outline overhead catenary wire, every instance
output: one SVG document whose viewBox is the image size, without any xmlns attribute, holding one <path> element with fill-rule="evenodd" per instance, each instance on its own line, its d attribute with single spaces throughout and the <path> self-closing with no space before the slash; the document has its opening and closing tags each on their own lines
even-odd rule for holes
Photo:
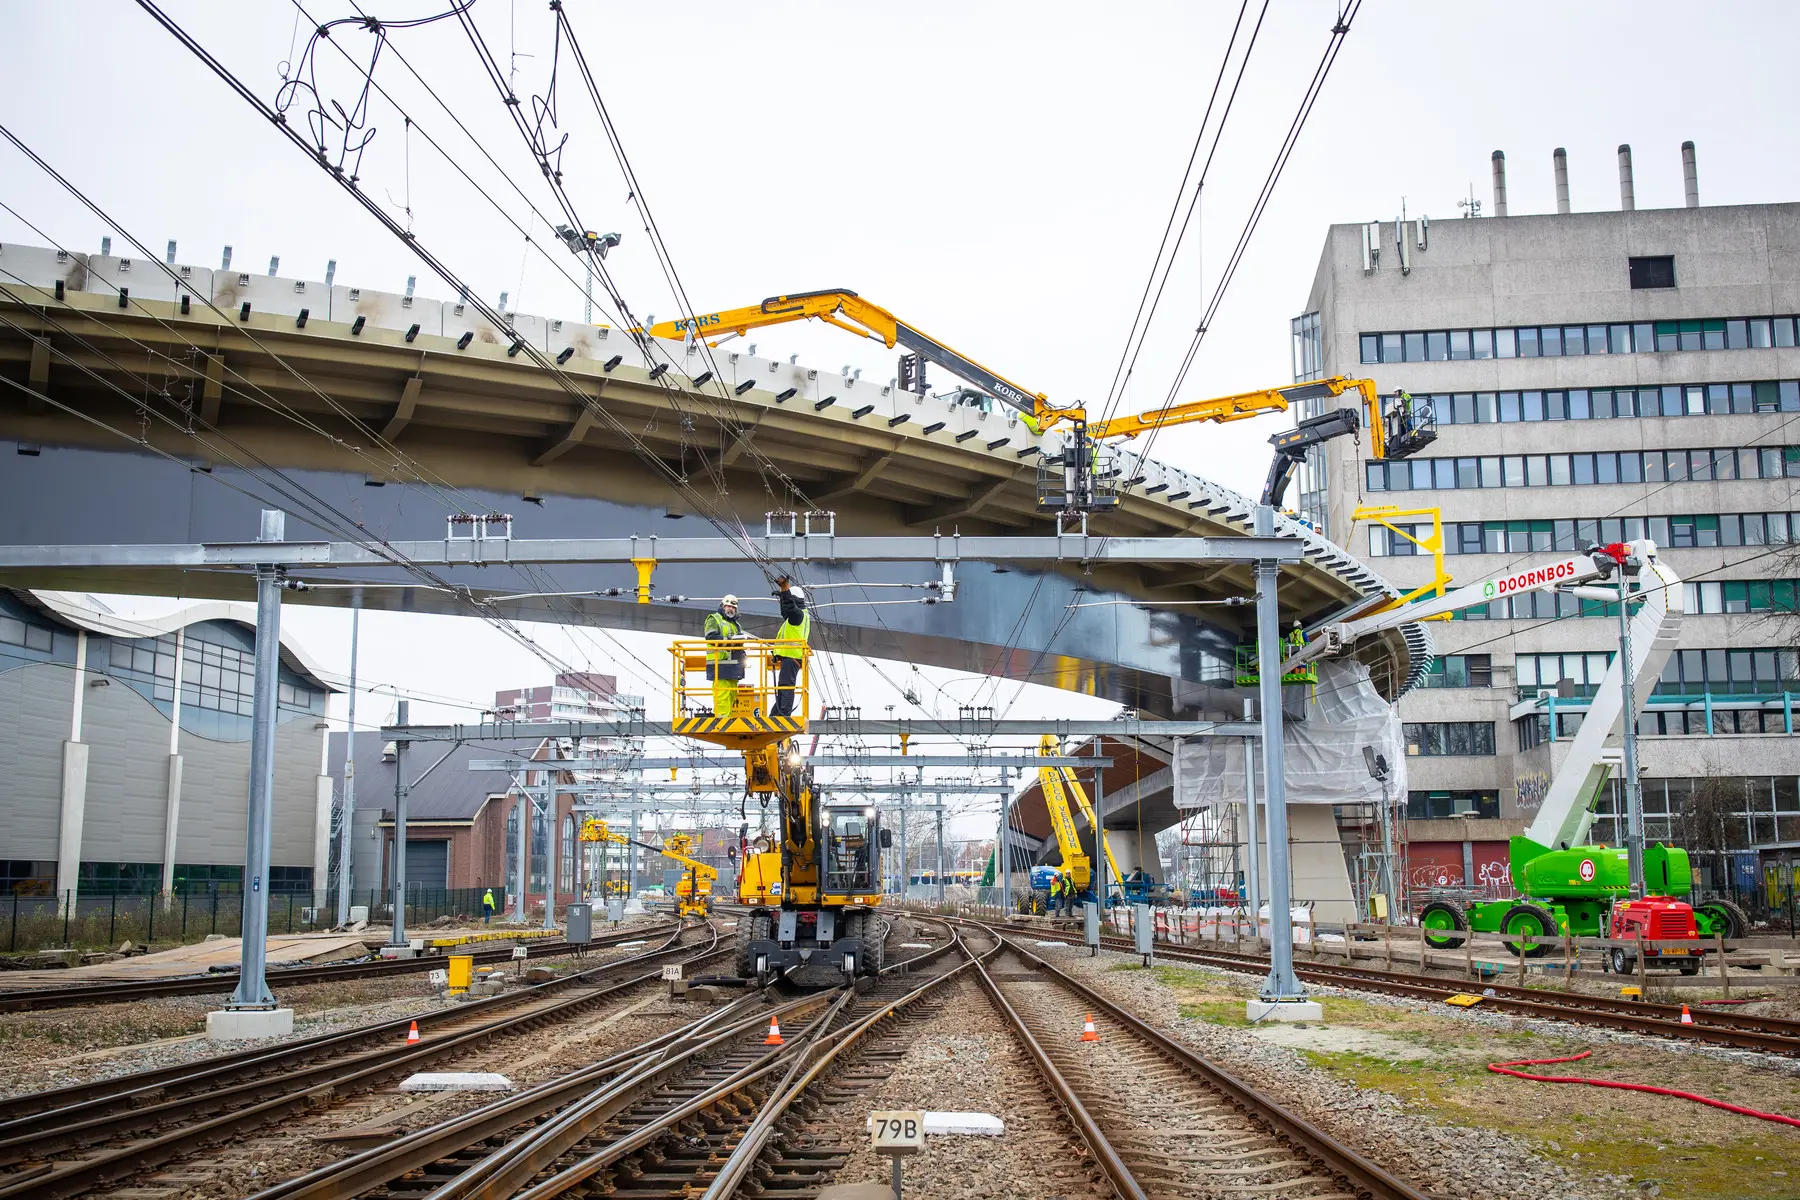
<svg viewBox="0 0 1800 1200">
<path fill-rule="evenodd" d="M 315 523 L 322 528 L 336 527 L 346 538 L 366 545 L 370 536 L 361 524 L 341 512 L 333 510 L 329 517 L 322 516 L 317 506 L 322 503 L 316 494 L 289 479 L 283 474 L 284 503 L 304 516 L 310 511 Z M 3 135 L 69 192 L 147 257 L 151 257 L 143 245 L 125 229 L 98 208 L 86 195 L 16 138 L 10 131 L 0 126 L 0 135 Z M 221 382 L 221 386 L 255 403 L 267 402 L 269 407 L 282 414 L 295 416 L 303 426 L 324 436 L 333 443 L 357 453 L 363 453 L 360 449 L 320 429 L 262 388 L 252 385 L 252 390 L 240 392 L 239 387 Z M 121 331 L 95 313 L 80 312 L 82 318 L 95 321 L 104 329 L 141 348 L 154 357 L 160 357 L 179 370 L 192 375 L 191 367 Z M 365 428 L 350 414 L 298 372 L 279 355 L 250 334 L 248 339 L 266 354 L 286 368 L 317 394 L 321 396 L 357 428 Z M 71 339 L 128 375 L 129 369 L 50 317 L 48 310 L 40 309 L 41 317 L 60 330 L 65 337 Z M 186 435 L 200 440 L 191 426 L 197 424 L 203 425 L 215 436 L 235 447 L 239 454 L 250 455 L 250 451 L 189 410 L 186 415 L 189 427 L 185 429 Z M 481 601 L 470 594 L 467 589 L 440 582 L 424 585 L 434 590 L 461 595 L 476 607 L 476 615 L 495 623 L 499 620 L 494 614 L 482 612 L 480 608 Z M 272 472 L 277 470 L 264 460 L 257 458 L 255 467 L 246 466 L 243 460 L 229 453 L 220 452 L 217 445 L 208 448 L 214 455 L 253 475 L 258 470 Z M 157 316 L 138 302 L 137 308 L 190 347 L 203 353 L 203 349 L 167 321 Z M 507 634 L 542 656 L 541 647 L 508 623 Z M 447 500 L 439 486 L 416 469 L 413 473 L 421 482 Z M 25 223 L 36 232 L 43 233 L 9 206 L 5 206 L 7 211 Z M 556 669 L 568 669 L 568 664 L 546 659 L 547 664 Z M 224 315 L 207 298 L 202 301 L 224 320 Z M 156 264 L 179 284 L 171 268 L 161 263 Z M 242 380 L 243 376 L 234 369 L 227 367 L 232 378 Z M 147 396 L 151 385 L 147 375 L 143 380 Z M 396 453 L 397 465 L 410 460 Z M 460 510 L 454 505 L 447 503 L 446 507 L 453 513 Z M 140 404 L 139 411 L 148 414 L 147 404 Z M 120 389 L 113 388 L 128 399 L 134 399 Z M 63 306 L 73 312 L 78 312 L 65 301 Z M 21 299 L 7 289 L 7 294 L 17 300 Z M 265 497 L 263 502 L 279 504 L 283 501 L 270 501 Z M 136 441 L 145 444 L 145 438 L 141 436 Z M 17 279 L 11 272 L 4 272 L 10 277 Z"/>
<path fill-rule="evenodd" d="M 1128 385 L 1152 323 L 1189 224 L 1196 211 L 1231 108 L 1268 9 L 1267 0 L 1263 4 L 1242 59 L 1236 83 L 1214 133 L 1212 145 L 1172 248 L 1168 242 L 1187 190 L 1248 7 L 1249 0 L 1243 0 L 1221 59 L 1194 143 L 1154 257 L 1102 410 L 1104 419 L 1110 418 Z M 1157 279 L 1159 265 L 1163 267 L 1160 284 Z"/>
<path fill-rule="evenodd" d="M 426 249 L 419 238 L 409 235 L 347 175 L 326 165 L 328 173 L 370 213 L 425 262 L 428 268 L 461 294 L 488 321 L 514 341 L 537 366 L 548 372 L 580 406 L 595 414 L 608 428 L 626 440 L 645 461 L 728 537 L 739 542 L 753 561 L 762 559 L 739 521 L 734 529 L 684 477 L 657 456 L 611 412 L 586 393 L 544 353 L 519 336 L 509 321 L 468 289 L 447 264 Z M 274 124 L 296 146 L 317 162 L 318 153 L 228 69 L 150 0 L 140 0 L 140 6 L 246 101 Z M 680 404 L 671 381 L 660 381 L 673 408 L 680 412 Z M 647 355 L 656 352 L 641 333 L 637 336 Z M 595 274 L 612 286 L 603 266 Z M 580 219 L 570 212 L 571 220 L 578 224 Z"/>
</svg>

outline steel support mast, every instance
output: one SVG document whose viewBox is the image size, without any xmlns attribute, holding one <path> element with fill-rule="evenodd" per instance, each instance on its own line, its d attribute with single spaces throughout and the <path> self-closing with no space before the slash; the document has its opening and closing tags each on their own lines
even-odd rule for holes
<svg viewBox="0 0 1800 1200">
<path fill-rule="evenodd" d="M 242 896 L 240 977 L 228 1010 L 268 1010 L 277 1003 L 265 980 L 272 823 L 275 727 L 277 714 L 282 571 L 273 564 L 256 566 L 257 618 L 255 637 L 252 730 L 245 861 Z M 259 541 L 274 543 L 283 542 L 285 517 L 280 510 L 262 510 Z"/>
<path fill-rule="evenodd" d="M 1267 558 L 1256 563 L 1259 676 L 1265 775 L 1264 796 L 1267 810 L 1269 869 L 1267 884 L 1271 914 L 1271 969 L 1259 995 L 1265 1001 L 1297 1000 L 1307 995 L 1293 969 L 1289 851 L 1283 754 L 1282 645 L 1277 591 L 1280 562 Z M 1260 536 L 1273 536 L 1274 508 L 1264 505 L 1255 510 L 1255 528 Z"/>
</svg>

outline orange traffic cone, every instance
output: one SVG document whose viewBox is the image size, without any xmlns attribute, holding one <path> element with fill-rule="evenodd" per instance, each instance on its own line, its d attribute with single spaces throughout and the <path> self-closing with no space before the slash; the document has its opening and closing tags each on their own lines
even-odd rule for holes
<svg viewBox="0 0 1800 1200">
<path fill-rule="evenodd" d="M 1091 1013 L 1086 1014 L 1084 1028 L 1080 1040 L 1084 1042 L 1096 1042 L 1100 1040 Z"/>
<path fill-rule="evenodd" d="M 768 1034 L 762 1045 L 777 1046 L 786 1044 L 779 1031 L 778 1019 L 771 1017 Z"/>
<path fill-rule="evenodd" d="M 1694 1024 L 1688 1005 L 1683 1004 L 1680 1022 L 1685 1025 L 1690 1025 Z"/>
<path fill-rule="evenodd" d="M 421 1039 L 416 1020 L 411 1022 L 406 1040 L 407 1045 L 415 1045 L 419 1043 Z"/>
</svg>

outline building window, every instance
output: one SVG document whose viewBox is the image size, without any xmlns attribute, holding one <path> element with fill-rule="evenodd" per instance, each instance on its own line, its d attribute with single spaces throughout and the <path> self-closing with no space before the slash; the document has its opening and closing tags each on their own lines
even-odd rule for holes
<svg viewBox="0 0 1800 1200">
<path fill-rule="evenodd" d="M 1530 358 L 1587 355 L 1795 347 L 1797 343 L 1794 316 L 1700 318 L 1677 321 L 1360 333 L 1359 356 L 1364 365 L 1493 358 Z M 1632 287 L 1674 288 L 1673 259 L 1633 259 Z M 1640 273 L 1634 266 L 1640 262 L 1669 264 L 1663 272 L 1651 267 Z M 1638 283 L 1639 276 L 1664 279 L 1664 283 Z M 1296 371 L 1301 361 L 1296 347 Z"/>
<path fill-rule="evenodd" d="M 1588 486 L 1624 482 L 1678 482 L 1747 479 L 1800 478 L 1800 446 L 1634 451 L 1522 456 L 1525 486 Z M 1498 459 L 1499 475 L 1481 472 L 1475 458 L 1416 458 L 1365 462 L 1367 491 L 1454 490 L 1493 486 L 1520 475 L 1517 467 Z M 1527 419 L 1542 419 L 1544 393 L 1522 393 Z M 1508 393 L 1501 393 L 1503 415 Z"/>
<path fill-rule="evenodd" d="M 1414 790 L 1408 792 L 1407 819 L 1413 820 L 1446 819 L 1456 817 L 1472 817 L 1486 819 L 1499 819 L 1499 796 L 1497 790 Z"/>
<path fill-rule="evenodd" d="M 53 647 L 53 635 L 50 629 L 9 616 L 0 613 L 0 643 L 23 647 L 35 651 L 50 653 Z"/>
<path fill-rule="evenodd" d="M 190 631 L 182 652 L 181 688 L 183 705 L 248 716 L 254 712 L 254 651 L 204 640 Z M 140 641 L 114 641 L 111 659 L 115 672 L 129 672 L 148 679 L 143 668 L 154 645 L 154 697 L 159 700 L 172 700 L 174 671 L 174 637 L 168 636 L 151 643 Z M 283 680 L 277 683 L 278 706 L 289 711 L 323 712 L 323 692 L 308 686 Z"/>
<path fill-rule="evenodd" d="M 565 814 L 562 820 L 559 851 L 558 892 L 566 894 L 575 894 L 574 866 L 575 850 L 576 842 L 574 814 Z"/>
<path fill-rule="evenodd" d="M 1415 756 L 1491 756 L 1495 754 L 1494 724 L 1490 722 L 1408 722 L 1403 725 L 1407 754 Z"/>
<path fill-rule="evenodd" d="M 1630 288 L 1634 290 L 1674 288 L 1676 284 L 1674 260 L 1673 256 L 1644 256 L 1628 258 Z"/>
<path fill-rule="evenodd" d="M 1319 379 L 1324 375 L 1323 361 L 1321 316 L 1320 312 L 1312 312 L 1291 320 L 1293 378 L 1296 383 Z M 1364 354 L 1368 352 L 1365 341 Z"/>
<path fill-rule="evenodd" d="M 1473 655 L 1445 655 L 1434 658 L 1421 686 L 1429 688 L 1486 688 L 1492 685 L 1491 656 L 1486 654 Z"/>
</svg>

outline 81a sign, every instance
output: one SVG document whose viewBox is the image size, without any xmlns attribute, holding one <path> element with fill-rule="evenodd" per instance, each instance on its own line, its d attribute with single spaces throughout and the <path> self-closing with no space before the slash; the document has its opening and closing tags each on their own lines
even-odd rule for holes
<svg viewBox="0 0 1800 1200">
<path fill-rule="evenodd" d="M 924 1150 L 924 1112 L 915 1110 L 875 1111 L 870 1119 L 872 1149 L 878 1154 L 889 1156 L 913 1154 Z"/>
</svg>

